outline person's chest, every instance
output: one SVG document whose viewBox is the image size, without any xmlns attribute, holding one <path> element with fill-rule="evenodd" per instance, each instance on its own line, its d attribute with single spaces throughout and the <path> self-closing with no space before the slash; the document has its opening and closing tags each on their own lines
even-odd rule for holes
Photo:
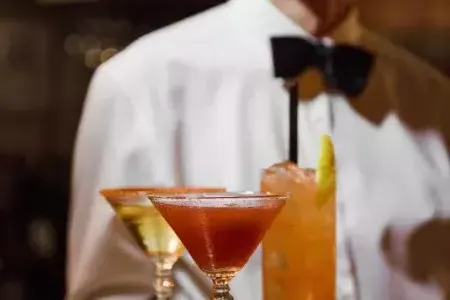
<svg viewBox="0 0 450 300">
<path fill-rule="evenodd" d="M 221 185 L 233 189 L 258 189 L 261 170 L 273 164 L 287 159 L 288 151 L 289 129 L 288 95 L 284 89 L 281 81 L 274 80 L 269 72 L 259 71 L 243 71 L 218 69 L 205 71 L 201 68 L 191 68 L 184 72 L 183 80 L 169 88 L 168 99 L 177 117 L 176 136 L 181 179 L 186 184 L 204 184 Z M 315 100 L 299 105 L 299 156 L 301 166 L 314 167 L 318 159 L 320 134 L 329 132 L 330 121 L 329 102 L 326 95 L 319 95 Z"/>
</svg>

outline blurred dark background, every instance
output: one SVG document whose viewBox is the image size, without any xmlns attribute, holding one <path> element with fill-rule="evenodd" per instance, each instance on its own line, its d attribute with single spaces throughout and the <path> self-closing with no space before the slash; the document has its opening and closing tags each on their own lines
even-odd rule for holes
<svg viewBox="0 0 450 300">
<path fill-rule="evenodd" d="M 69 202 L 70 167 L 74 138 L 87 86 L 93 72 L 97 66 L 122 49 L 137 37 L 223 2 L 222 0 L 46 0 L 0 0 L 0 300 L 61 300 L 64 296 L 65 276 L 66 230 Z M 378 31 L 426 59 L 444 72 L 450 73 L 450 0 L 367 0 L 363 6 L 363 18 L 367 26 Z"/>
</svg>

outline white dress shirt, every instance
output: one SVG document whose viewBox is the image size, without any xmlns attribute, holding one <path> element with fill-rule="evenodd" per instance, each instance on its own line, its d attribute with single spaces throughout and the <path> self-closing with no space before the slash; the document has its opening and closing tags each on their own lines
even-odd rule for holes
<svg viewBox="0 0 450 300">
<path fill-rule="evenodd" d="M 98 193 L 99 188 L 132 185 L 186 185 L 223 186 L 232 190 L 259 190 L 260 170 L 288 158 L 288 96 L 280 80 L 274 80 L 269 37 L 276 35 L 293 35 L 306 36 L 305 32 L 280 12 L 266 0 L 234 0 L 208 11 L 143 37 L 99 68 L 92 79 L 79 128 L 75 151 L 69 249 L 68 300 L 98 299 L 114 288 L 149 294 L 154 273 L 150 262 L 135 246 L 122 224 L 114 218 L 114 213 Z M 299 105 L 299 160 L 302 167 L 314 167 L 318 159 L 320 134 L 330 131 L 328 96 L 321 94 L 315 101 Z M 262 300 L 261 255 L 258 249 L 247 265 L 230 284 L 236 299 Z M 186 273 L 180 272 L 175 275 L 180 291 L 174 299 L 199 299 L 203 297 Z M 127 299 L 127 295 L 118 293 L 119 299 Z M 187 254 L 185 259 L 192 263 Z"/>
</svg>

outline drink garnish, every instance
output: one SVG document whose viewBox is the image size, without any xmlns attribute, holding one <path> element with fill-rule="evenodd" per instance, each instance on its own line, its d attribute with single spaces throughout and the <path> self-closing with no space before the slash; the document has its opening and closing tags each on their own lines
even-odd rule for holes
<svg viewBox="0 0 450 300">
<path fill-rule="evenodd" d="M 329 135 L 321 135 L 321 150 L 319 158 L 316 176 L 318 189 L 316 200 L 316 205 L 320 208 L 326 205 L 330 199 L 334 196 L 336 188 L 336 177 L 335 162 L 334 149 L 332 141 Z"/>
</svg>

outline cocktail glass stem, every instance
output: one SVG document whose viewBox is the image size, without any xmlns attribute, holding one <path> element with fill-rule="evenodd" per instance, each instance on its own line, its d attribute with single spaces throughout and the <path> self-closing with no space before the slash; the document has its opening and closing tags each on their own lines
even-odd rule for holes
<svg viewBox="0 0 450 300">
<path fill-rule="evenodd" d="M 236 273 L 237 272 L 218 272 L 216 273 L 208 273 L 207 275 L 212 279 L 213 283 L 213 294 L 211 300 L 232 300 L 234 299 L 230 292 L 229 282 L 232 280 Z"/>
<path fill-rule="evenodd" d="M 173 293 L 174 283 L 172 277 L 172 270 L 173 264 L 172 262 L 168 262 L 163 259 L 163 260 L 156 262 L 156 277 L 154 281 L 154 287 L 156 298 L 158 300 L 167 300 L 171 298 Z"/>
</svg>

